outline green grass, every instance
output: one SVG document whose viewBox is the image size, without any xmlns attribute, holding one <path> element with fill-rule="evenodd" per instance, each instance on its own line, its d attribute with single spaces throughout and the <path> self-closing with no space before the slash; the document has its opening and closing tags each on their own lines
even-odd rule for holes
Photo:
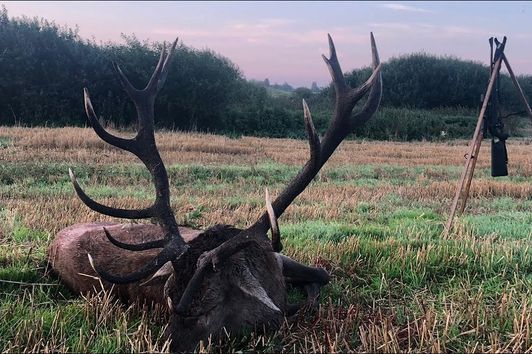
<svg viewBox="0 0 532 354">
<path fill-rule="evenodd" d="M 319 211 L 318 215 L 325 215 L 330 208 L 340 208 L 339 217 L 333 220 L 325 217 L 308 218 L 302 211 L 281 222 L 285 253 L 305 263 L 325 266 L 332 275 L 332 282 L 323 289 L 321 315 L 296 326 L 262 337 L 250 333 L 213 344 L 212 351 L 277 350 L 294 346 L 296 351 L 312 350 L 299 339 L 310 333 L 338 335 L 347 342 L 321 349 L 336 348 L 340 351 L 354 349 L 372 351 L 370 333 L 377 343 L 380 328 L 390 321 L 390 334 L 409 328 L 411 344 L 402 341 L 398 333 L 398 348 L 419 351 L 474 351 L 488 351 L 495 337 L 502 343 L 500 347 L 516 351 L 530 350 L 532 342 L 524 337 L 517 348 L 507 347 L 514 333 L 525 333 L 516 327 L 532 304 L 532 203 L 531 199 L 506 196 L 471 199 L 468 213 L 457 221 L 457 229 L 449 239 L 440 237 L 446 216 L 440 200 L 406 198 L 398 191 L 399 187 L 459 178 L 460 168 L 435 166 L 410 167 L 389 165 L 360 165 L 328 169 L 311 185 L 315 189 L 352 186 L 377 194 L 381 188 L 393 186 L 391 192 L 379 198 L 331 205 L 320 199 L 299 201 L 297 206 Z M 165 343 L 161 338 L 165 321 L 137 308 L 127 308 L 108 299 L 105 294 L 85 299 L 70 293 L 47 269 L 46 250 L 52 236 L 48 230 L 25 225 L 23 216 L 5 208 L 0 213 L 0 349 L 8 351 L 44 351 L 38 339 L 48 341 L 50 351 L 93 352 L 160 351 Z M 0 197 L 10 200 L 44 202 L 74 198 L 67 171 L 71 166 L 88 193 L 95 198 L 130 197 L 152 201 L 153 193 L 148 172 L 140 165 L 69 165 L 62 163 L 3 163 L 0 167 Z M 201 204 L 197 193 L 226 193 L 221 201 L 229 213 L 243 207 L 261 207 L 264 199 L 255 193 L 264 187 L 281 188 L 298 172 L 296 167 L 263 162 L 253 167 L 227 166 L 173 165 L 168 168 L 172 186 L 187 193 L 174 194 L 174 203 L 186 201 L 197 206 L 182 216 L 188 225 L 202 225 L 214 206 Z M 505 178 L 506 183 L 527 183 L 524 175 Z M 479 169 L 475 178 L 489 178 L 489 169 Z M 302 295 L 291 291 L 290 300 L 300 299 Z M 339 329 L 340 324 L 346 325 L 345 333 Z M 427 180 L 420 180 L 421 175 L 428 175 Z"/>
<path fill-rule="evenodd" d="M 498 237 L 509 239 L 532 239 L 532 213 L 529 211 L 514 211 L 503 209 L 503 210 L 489 214 L 477 215 L 467 215 L 464 219 L 469 228 L 473 229 L 475 233 L 481 236 L 485 236 L 494 235 Z"/>
</svg>

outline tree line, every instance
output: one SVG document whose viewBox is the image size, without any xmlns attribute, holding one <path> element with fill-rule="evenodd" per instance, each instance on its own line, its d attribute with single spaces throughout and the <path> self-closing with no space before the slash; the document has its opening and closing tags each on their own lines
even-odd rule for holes
<svg viewBox="0 0 532 354">
<path fill-rule="evenodd" d="M 132 35 L 122 35 L 125 44 L 109 43 L 97 43 L 80 37 L 77 29 L 59 26 L 53 22 L 36 18 L 10 18 L 3 6 L 0 11 L 0 124 L 64 126 L 87 124 L 83 106 L 83 86 L 88 88 L 97 113 L 106 124 L 122 128 L 130 128 L 136 120 L 134 107 L 122 89 L 112 66 L 113 61 L 117 62 L 136 87 L 141 87 L 148 81 L 157 61 L 163 43 L 142 41 Z M 210 50 L 198 50 L 179 43 L 172 61 L 172 66 L 165 86 L 158 96 L 155 108 L 157 128 L 216 132 L 233 135 L 249 135 L 279 137 L 302 137 L 304 133 L 301 99 L 305 98 L 312 110 L 317 129 L 325 129 L 334 107 L 334 91 L 331 86 L 319 90 L 300 87 L 282 94 L 271 94 L 272 87 L 261 82 L 246 80 L 237 66 L 228 59 Z M 384 84 L 382 107 L 376 116 L 357 136 L 378 139 L 433 139 L 444 133 L 449 137 L 469 136 L 476 121 L 480 95 L 485 91 L 489 76 L 489 68 L 481 64 L 449 57 L 437 57 L 427 54 L 418 53 L 391 59 L 383 64 L 382 75 Z M 501 99 L 504 112 L 521 111 L 520 103 L 509 78 L 503 74 L 501 81 Z M 350 85 L 358 85 L 370 76 L 370 68 L 360 68 L 345 74 Z M 532 76 L 520 76 L 519 80 L 530 101 L 532 94 Z"/>
</svg>

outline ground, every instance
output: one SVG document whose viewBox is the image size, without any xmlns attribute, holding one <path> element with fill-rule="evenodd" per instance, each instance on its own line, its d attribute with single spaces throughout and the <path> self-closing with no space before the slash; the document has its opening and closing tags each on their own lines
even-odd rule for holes
<svg viewBox="0 0 532 354">
<path fill-rule="evenodd" d="M 441 235 L 467 150 L 467 141 L 401 143 L 395 142 L 345 141 L 313 182 L 279 219 L 286 254 L 306 264 L 323 266 L 332 274 L 332 282 L 323 289 L 320 311 L 286 323 L 280 331 L 261 336 L 253 333 L 204 344 L 202 350 L 215 352 L 232 350 L 301 351 L 456 351 L 532 351 L 532 140 L 509 140 L 509 177 L 490 178 L 488 140 L 482 147 L 467 208 L 447 238 Z M 70 166 L 89 195 L 110 205 L 128 208 L 148 205 L 155 197 L 148 172 L 133 155 L 105 145 L 90 129 L 0 128 L 0 348 L 2 352 L 41 351 L 107 352 L 112 351 L 168 351 L 161 333 L 166 322 L 160 314 L 124 307 L 101 295 L 83 298 L 70 293 L 46 269 L 46 248 L 58 231 L 74 223 L 112 220 L 90 210 L 77 199 L 67 176 Z M 264 187 L 275 197 L 302 166 L 309 155 L 306 141 L 250 138 L 230 139 L 221 136 L 159 132 L 157 140 L 169 173 L 173 205 L 179 223 L 200 227 L 226 223 L 244 227 L 251 224 L 264 209 Z"/>
</svg>

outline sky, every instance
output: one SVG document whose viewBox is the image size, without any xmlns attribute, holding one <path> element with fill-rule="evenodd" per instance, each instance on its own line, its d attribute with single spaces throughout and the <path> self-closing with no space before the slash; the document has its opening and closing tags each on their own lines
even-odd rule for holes
<svg viewBox="0 0 532 354">
<path fill-rule="evenodd" d="M 140 40 L 161 41 L 173 41 L 177 36 L 185 45 L 200 49 L 210 49 L 228 58 L 239 67 L 247 79 L 268 80 L 273 84 L 287 82 L 295 87 L 308 86 L 314 81 L 323 87 L 330 82 L 329 74 L 320 54 L 328 55 L 327 32 L 333 37 L 342 69 L 347 71 L 369 65 L 371 61 L 369 33 L 374 33 L 382 62 L 405 54 L 423 52 L 436 55 L 446 55 L 487 64 L 489 60 L 489 37 L 509 37 L 505 52 L 515 74 L 532 74 L 532 2 L 483 2 L 479 1 L 465 2 L 412 1 L 407 2 L 305 1 L 283 2 L 264 1 L 156 2 L 135 1 L 103 2 L 26 2 L 9 1 L 0 3 L 7 8 L 10 17 L 41 17 L 72 28 L 78 25 L 80 37 L 101 42 L 113 41 L 122 44 L 121 34 L 135 34 Z"/>
</svg>

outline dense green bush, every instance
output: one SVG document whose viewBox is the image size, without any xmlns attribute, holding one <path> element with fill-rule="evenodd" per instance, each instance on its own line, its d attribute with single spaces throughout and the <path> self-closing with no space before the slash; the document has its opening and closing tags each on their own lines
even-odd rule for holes
<svg viewBox="0 0 532 354">
<path fill-rule="evenodd" d="M 384 84 L 382 105 L 396 107 L 406 107 L 420 109 L 431 109 L 443 107 L 464 107 L 476 109 L 479 107 L 481 94 L 485 94 L 490 74 L 489 67 L 479 63 L 461 60 L 451 57 L 440 57 L 422 53 L 416 53 L 390 59 L 387 63 L 383 63 L 382 76 Z M 500 95 L 501 102 L 505 110 L 522 110 L 522 105 L 511 80 L 504 70 L 501 70 Z M 360 84 L 369 77 L 371 71 L 368 67 L 354 70 L 347 74 L 346 80 L 353 86 Z M 521 86 L 528 97 L 529 103 L 532 99 L 532 76 L 519 76 L 518 79 Z"/>
</svg>

